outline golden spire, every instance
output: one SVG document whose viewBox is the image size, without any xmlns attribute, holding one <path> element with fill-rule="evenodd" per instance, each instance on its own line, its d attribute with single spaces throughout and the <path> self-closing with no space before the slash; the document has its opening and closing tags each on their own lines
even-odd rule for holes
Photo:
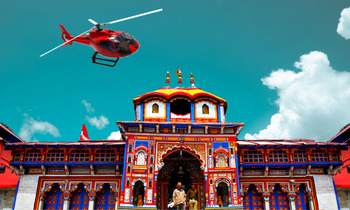
<svg viewBox="0 0 350 210">
<path fill-rule="evenodd" d="M 178 68 L 176 72 L 174 73 L 179 76 L 178 81 L 179 84 L 183 83 L 182 82 L 182 73 L 179 67 L 178 65 Z"/>
<path fill-rule="evenodd" d="M 166 83 L 170 83 L 170 76 L 168 70 L 167 72 L 166 79 Z"/>
<path fill-rule="evenodd" d="M 190 79 L 190 83 L 194 83 L 193 74 L 191 73 Z"/>
</svg>

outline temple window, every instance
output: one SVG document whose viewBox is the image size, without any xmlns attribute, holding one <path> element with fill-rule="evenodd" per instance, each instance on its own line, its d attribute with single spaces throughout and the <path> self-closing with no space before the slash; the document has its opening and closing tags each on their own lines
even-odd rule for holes
<svg viewBox="0 0 350 210">
<path fill-rule="evenodd" d="M 208 105 L 204 104 L 202 107 L 202 114 L 209 114 L 209 109 Z"/>
<path fill-rule="evenodd" d="M 327 153 L 324 150 L 320 149 L 314 149 L 316 150 L 312 150 L 311 155 L 311 160 L 314 162 L 324 162 L 328 161 Z"/>
<path fill-rule="evenodd" d="M 159 105 L 155 103 L 155 104 L 152 105 L 152 113 L 159 113 Z"/>
<path fill-rule="evenodd" d="M 331 157 L 333 162 L 339 162 L 339 158 L 338 153 L 337 151 L 332 151 L 331 153 Z"/>
<path fill-rule="evenodd" d="M 152 188 L 152 181 L 149 181 L 148 186 L 150 188 Z"/>
<path fill-rule="evenodd" d="M 120 162 L 124 162 L 124 150 L 122 150 L 122 152 L 121 150 L 119 154 L 120 158 L 119 157 L 120 161 Z"/>
<path fill-rule="evenodd" d="M 128 158 L 127 162 L 129 162 L 130 164 L 131 160 L 131 155 L 129 155 Z"/>
<path fill-rule="evenodd" d="M 305 150 L 298 150 L 296 151 L 295 151 L 293 155 L 294 161 L 295 162 L 306 162 L 307 160 L 307 155 Z"/>
<path fill-rule="evenodd" d="M 72 151 L 71 152 L 69 156 L 69 162 L 89 162 L 90 154 L 89 150 L 85 149 L 76 149 Z"/>
<path fill-rule="evenodd" d="M 209 149 L 209 154 L 211 157 L 212 153 L 212 149 Z"/>
<path fill-rule="evenodd" d="M 154 153 L 154 146 L 151 146 L 151 153 Z"/>
<path fill-rule="evenodd" d="M 65 155 L 63 150 L 61 149 L 53 149 L 49 151 L 46 155 L 46 162 L 62 162 L 64 161 L 64 157 Z"/>
<path fill-rule="evenodd" d="M 19 162 L 20 160 L 21 155 L 21 151 L 16 151 L 13 156 L 13 161 L 15 162 Z"/>
<path fill-rule="evenodd" d="M 101 149 L 97 151 L 95 155 L 95 161 L 98 162 L 114 162 L 115 160 L 116 155 L 114 151 L 110 149 Z"/>
<path fill-rule="evenodd" d="M 132 145 L 129 145 L 129 151 L 127 152 L 131 153 L 132 151 Z"/>
<path fill-rule="evenodd" d="M 283 150 L 274 150 L 269 153 L 269 162 L 277 162 L 279 163 L 284 162 L 289 162 L 289 158 L 287 152 Z"/>
<path fill-rule="evenodd" d="M 185 99 L 174 99 L 176 100 L 172 100 L 170 104 L 170 111 L 175 114 L 178 115 L 185 115 L 189 113 L 191 113 L 191 104 L 189 100 Z"/>
<path fill-rule="evenodd" d="M 33 150 L 29 150 L 25 155 L 24 161 L 27 162 L 39 162 L 41 160 L 41 156 L 42 154 L 40 150 L 36 149 L 31 149 Z"/>
<path fill-rule="evenodd" d="M 216 157 L 216 167 L 228 167 L 227 164 L 227 158 L 225 154 L 221 153 L 219 153 Z"/>
<path fill-rule="evenodd" d="M 149 169 L 149 173 L 151 173 L 152 175 L 153 171 L 153 167 L 151 166 Z"/>
<path fill-rule="evenodd" d="M 245 152 L 244 151 L 243 158 L 243 162 L 246 163 L 262 163 L 264 162 L 264 158 L 263 154 L 259 151 L 255 150 L 250 150 Z"/>
<path fill-rule="evenodd" d="M 147 154 L 142 150 L 141 150 L 138 152 L 137 153 L 135 157 L 135 165 L 144 166 L 147 164 Z"/>
</svg>

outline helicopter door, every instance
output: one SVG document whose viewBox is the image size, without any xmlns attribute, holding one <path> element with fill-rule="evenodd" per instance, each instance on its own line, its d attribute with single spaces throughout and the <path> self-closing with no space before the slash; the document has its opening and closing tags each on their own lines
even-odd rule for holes
<svg viewBox="0 0 350 210">
<path fill-rule="evenodd" d="M 109 50 L 107 51 L 117 52 L 112 41 L 108 41 L 102 40 L 100 42 L 100 46 L 104 49 Z"/>
</svg>

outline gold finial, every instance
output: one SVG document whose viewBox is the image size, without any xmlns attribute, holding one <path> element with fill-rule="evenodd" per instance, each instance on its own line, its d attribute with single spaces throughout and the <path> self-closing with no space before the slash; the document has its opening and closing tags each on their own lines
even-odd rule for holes
<svg viewBox="0 0 350 210">
<path fill-rule="evenodd" d="M 174 73 L 179 76 L 178 81 L 179 84 L 183 83 L 182 82 L 182 73 L 179 67 L 178 65 L 178 68 L 176 72 Z"/>
<path fill-rule="evenodd" d="M 170 77 L 169 72 L 167 72 L 166 79 L 166 83 L 170 83 Z"/>
<path fill-rule="evenodd" d="M 190 79 L 190 83 L 194 83 L 193 74 L 191 73 Z"/>
</svg>

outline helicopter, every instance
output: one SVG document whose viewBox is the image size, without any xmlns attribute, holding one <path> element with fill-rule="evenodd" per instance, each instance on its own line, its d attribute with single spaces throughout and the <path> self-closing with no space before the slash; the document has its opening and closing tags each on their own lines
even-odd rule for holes
<svg viewBox="0 0 350 210">
<path fill-rule="evenodd" d="M 105 23 L 99 23 L 91 19 L 87 20 L 93 24 L 94 24 L 94 27 L 74 37 L 69 34 L 62 24 L 59 24 L 59 26 L 62 31 L 62 38 L 65 43 L 62 44 L 40 55 L 42 57 L 51 52 L 61 47 L 68 45 L 72 45 L 74 42 L 90 46 L 95 50 L 95 52 L 92 57 L 92 63 L 106 66 L 113 67 L 117 64 L 119 58 L 126 57 L 133 54 L 139 49 L 140 45 L 138 41 L 126 31 L 115 31 L 108 29 L 101 29 L 101 27 L 106 25 L 120 22 L 147 15 L 163 11 L 163 9 L 159 9 L 144 13 Z M 98 53 L 107 58 L 102 58 L 97 57 Z M 108 58 L 113 58 L 117 58 L 115 60 L 107 59 Z"/>
</svg>

